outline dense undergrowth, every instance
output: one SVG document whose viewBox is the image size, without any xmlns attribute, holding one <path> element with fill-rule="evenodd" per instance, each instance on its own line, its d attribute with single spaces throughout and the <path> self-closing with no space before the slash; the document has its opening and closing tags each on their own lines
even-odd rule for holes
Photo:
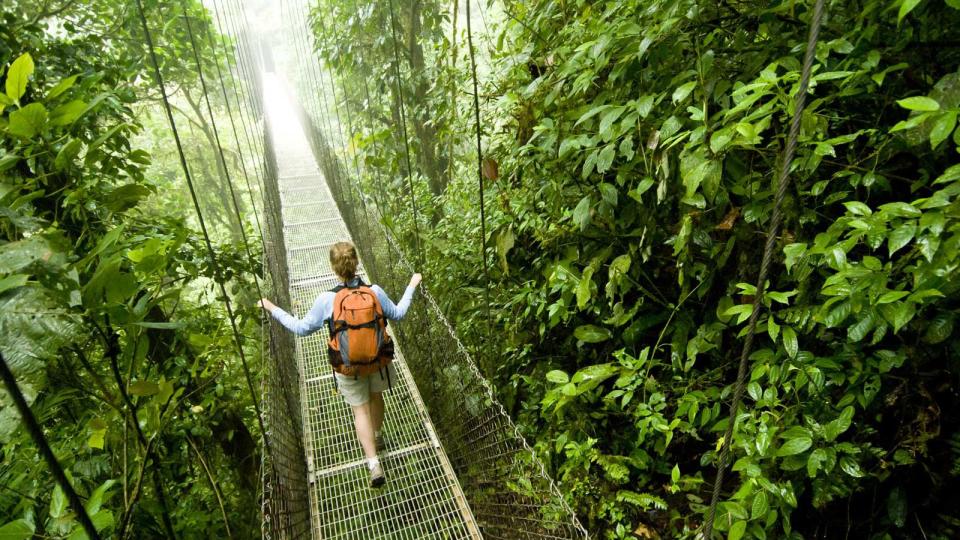
<svg viewBox="0 0 960 540">
<path fill-rule="evenodd" d="M 260 263 L 247 257 L 239 240 L 244 227 L 253 235 L 252 224 L 237 222 L 226 201 L 225 166 L 238 178 L 240 158 L 233 141 L 226 163 L 217 162 L 199 83 L 180 9 L 188 8 L 194 31 L 217 31 L 205 9 L 197 2 L 145 2 L 178 119 L 183 129 L 187 152 L 216 247 L 217 275 L 209 259 L 193 213 L 153 78 L 134 2 L 99 0 L 91 2 L 4 2 L 0 9 L 0 326 L 0 346 L 56 454 L 104 538 L 249 538 L 257 536 L 260 459 L 251 402 L 241 374 L 233 338 L 214 280 L 226 280 L 247 307 L 256 298 L 252 281 Z M 0 538 L 87 538 L 5 392 L 0 392 Z M 240 310 L 239 321 L 251 358 L 257 357 L 258 315 L 249 307 Z M 226 57 L 201 40 L 200 52 L 207 71 Z M 225 104 L 213 93 L 217 121 L 226 126 Z"/>
<path fill-rule="evenodd" d="M 580 1 L 495 2 L 482 20 L 495 29 L 473 35 L 481 58 L 481 100 L 492 322 L 486 319 L 478 241 L 480 224 L 470 78 L 462 6 L 426 1 L 396 4 L 396 41 L 390 29 L 390 2 L 327 0 L 314 10 L 313 28 L 321 56 L 335 72 L 358 127 L 350 142 L 365 164 L 364 190 L 384 207 L 384 216 L 411 253 L 423 246 L 429 285 L 480 352 L 487 371 L 590 530 L 602 538 L 692 537 L 705 512 L 771 207 L 773 179 L 790 121 L 812 2 Z M 960 108 L 960 6 L 955 1 L 828 2 L 776 253 L 733 445 L 733 471 L 722 498 L 715 529 L 726 538 L 950 538 L 960 534 L 957 491 L 960 462 L 957 268 L 960 263 L 960 131 L 955 129 Z M 419 224 L 407 193 L 400 92 L 404 94 Z"/>
</svg>

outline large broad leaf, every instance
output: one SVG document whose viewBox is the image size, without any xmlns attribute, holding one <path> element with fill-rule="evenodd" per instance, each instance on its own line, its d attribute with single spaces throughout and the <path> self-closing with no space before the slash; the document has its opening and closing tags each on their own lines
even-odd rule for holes
<svg viewBox="0 0 960 540">
<path fill-rule="evenodd" d="M 790 439 L 783 444 L 777 452 L 777 456 L 783 457 L 795 455 L 804 452 L 812 446 L 812 442 L 811 438 L 805 436 L 796 438 Z"/>
<path fill-rule="evenodd" d="M 583 197 L 573 212 L 573 220 L 582 232 L 589 225 L 591 216 L 591 200 L 590 195 Z"/>
<path fill-rule="evenodd" d="M 580 340 L 587 343 L 597 343 L 605 341 L 611 338 L 612 334 L 609 330 L 593 325 L 584 325 L 576 328 L 574 332 L 575 337 Z"/>
<path fill-rule="evenodd" d="M 937 101 L 925 96 L 917 96 L 903 99 L 897 101 L 898 105 L 904 108 L 912 111 L 929 112 L 937 111 L 941 108 Z"/>
<path fill-rule="evenodd" d="M 151 190 L 144 186 L 136 184 L 128 184 L 115 189 L 109 194 L 106 205 L 111 211 L 120 212 L 133 207 L 137 205 L 140 200 L 152 194 Z"/>
<path fill-rule="evenodd" d="M 33 60 L 29 53 L 24 53 L 13 62 L 7 74 L 6 87 L 6 94 L 12 101 L 17 101 L 24 95 L 29 77 L 33 74 L 35 68 Z"/>
<path fill-rule="evenodd" d="M 69 125 L 78 119 L 85 112 L 87 104 L 81 100 L 73 100 L 54 109 L 51 113 L 51 121 L 54 125 L 61 126 Z"/>
<path fill-rule="evenodd" d="M 45 125 L 47 121 L 48 115 L 46 108 L 40 103 L 32 103 L 11 113 L 9 119 L 9 124 L 7 129 L 10 134 L 26 139 L 31 139 L 36 136 Z"/>
<path fill-rule="evenodd" d="M 681 159 L 680 172 L 685 189 L 685 197 L 690 198 L 700 189 L 709 202 L 713 201 L 719 187 L 721 178 L 721 169 L 720 162 L 706 158 L 701 147 L 697 152 L 685 154 Z"/>
<path fill-rule="evenodd" d="M 0 527 L 0 540 L 27 540 L 33 537 L 34 530 L 33 526 L 28 521 L 19 519 L 8 523 Z"/>
</svg>

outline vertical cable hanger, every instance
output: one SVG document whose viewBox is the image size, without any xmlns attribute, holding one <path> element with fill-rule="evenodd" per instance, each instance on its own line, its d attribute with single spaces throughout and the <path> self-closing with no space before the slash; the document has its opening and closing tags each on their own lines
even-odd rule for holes
<svg viewBox="0 0 960 540">
<path fill-rule="evenodd" d="M 394 1 L 389 0 L 390 25 L 393 44 L 395 77 L 395 86 L 398 97 L 401 126 L 401 132 L 403 137 L 405 152 L 405 160 L 408 184 L 408 189 L 411 205 L 413 211 L 415 238 L 415 245 L 418 258 L 418 265 L 423 267 L 423 253 L 420 239 L 419 224 L 419 216 L 412 176 L 413 172 L 410 159 L 410 151 L 403 92 L 401 83 L 400 60 L 396 27 L 396 19 Z"/>
<path fill-rule="evenodd" d="M 331 136 L 338 132 L 341 143 L 346 142 L 343 133 L 343 124 L 340 112 L 340 108 L 333 77 L 330 73 L 328 65 L 327 74 L 330 82 L 329 86 L 331 91 L 334 103 L 333 109 L 336 117 L 336 129 L 332 128 L 331 121 L 330 109 L 326 95 L 326 87 L 323 82 L 324 76 L 323 72 L 316 63 L 309 61 L 313 55 L 308 36 L 307 18 L 302 12 L 298 12 L 299 21 L 301 21 L 299 34 L 302 38 L 304 50 L 302 57 L 307 70 L 313 77 L 318 89 L 314 92 L 318 97 L 323 96 L 318 114 L 323 114 L 327 122 L 328 130 Z M 333 152 L 328 139 L 324 143 L 328 171 L 330 172 L 337 192 L 342 197 L 346 191 L 341 173 L 340 163 L 337 157 Z M 324 36 L 326 36 L 325 28 L 321 19 L 321 26 L 324 30 Z"/>
<path fill-rule="evenodd" d="M 247 256 L 252 262 L 253 256 L 243 219 L 240 212 L 239 203 L 221 141 L 213 107 L 210 100 L 202 63 L 197 46 L 189 14 L 184 0 L 180 0 L 181 13 L 184 18 L 186 30 L 190 41 L 195 64 L 212 129 L 218 153 L 233 205 L 234 214 L 240 228 L 241 236 Z M 259 298 L 263 297 L 258 278 L 254 273 L 254 282 Z M 261 243 L 263 238 L 261 232 Z"/>
<path fill-rule="evenodd" d="M 157 85 L 160 91 L 164 108 L 174 139 L 180 163 L 182 167 L 207 250 L 210 263 L 228 315 L 235 343 L 257 418 L 267 453 L 273 463 L 271 448 L 267 431 L 264 424 L 263 415 L 243 348 L 243 344 L 230 298 L 227 293 L 223 278 L 199 203 L 191 174 L 166 90 L 152 36 L 141 0 L 135 0 L 147 44 Z"/>
<path fill-rule="evenodd" d="M 242 170 L 247 186 L 256 219 L 257 228 L 263 245 L 265 245 L 265 238 L 260 218 L 256 211 L 254 192 L 251 184 L 243 149 L 243 145 L 239 133 L 244 133 L 248 150 L 256 151 L 247 132 L 237 89 L 239 82 L 233 77 L 233 83 L 234 94 L 236 98 L 237 112 L 241 122 L 241 130 L 238 129 L 233 110 L 227 90 L 226 80 L 216 55 L 217 46 L 213 28 L 212 25 L 204 25 L 206 36 L 214 56 L 214 62 L 224 101 L 227 109 L 234 138 L 236 142 Z M 232 79 L 233 74 L 229 72 L 229 50 L 221 30 L 221 36 L 220 43 L 224 53 L 224 61 L 227 66 L 228 74 Z M 259 171 L 253 170 L 254 176 L 258 176 L 258 186 L 262 194 L 263 188 L 263 178 L 258 175 Z M 218 30 L 220 27 L 220 16 L 216 3 L 213 10 L 217 23 Z M 261 213 L 265 210 L 261 209 Z"/>
<path fill-rule="evenodd" d="M 789 173 L 797 144 L 815 52 L 824 11 L 824 0 L 816 0 L 812 14 L 800 81 L 794 98 L 795 108 L 781 162 L 771 218 L 768 228 L 764 250 L 756 286 L 752 312 L 749 319 L 746 336 L 744 340 L 725 433 L 721 443 L 720 456 L 710 502 L 703 526 L 703 538 L 709 540 L 712 536 L 714 521 L 726 470 L 730 457 L 734 427 L 746 384 L 747 364 L 752 348 L 766 283 L 781 221 L 783 216 L 781 208 L 789 182 Z"/>
<path fill-rule="evenodd" d="M 224 17 L 225 24 L 230 27 L 229 32 L 236 37 L 235 55 L 236 59 L 236 66 L 240 75 L 239 79 L 244 83 L 244 87 L 247 97 L 244 101 L 252 126 L 251 130 L 255 132 L 262 114 L 262 108 L 259 104 L 259 100 L 250 99 L 254 96 L 262 96 L 262 90 L 256 82 L 257 80 L 253 69 L 250 65 L 248 42 L 249 30 L 244 19 L 238 22 L 239 17 L 237 13 L 240 9 L 234 0 L 223 0 L 227 8 L 227 12 Z M 260 155 L 265 156 L 264 142 L 261 137 L 255 137 L 254 141 Z M 262 163 L 264 174 L 266 174 L 266 164 Z"/>
</svg>

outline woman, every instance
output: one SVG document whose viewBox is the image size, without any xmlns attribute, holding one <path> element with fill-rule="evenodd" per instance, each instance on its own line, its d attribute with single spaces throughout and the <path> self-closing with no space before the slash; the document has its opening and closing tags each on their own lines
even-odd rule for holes
<svg viewBox="0 0 960 540">
<path fill-rule="evenodd" d="M 384 403 L 382 393 L 396 377 L 394 365 L 390 363 L 384 369 L 365 376 L 347 376 L 335 371 L 337 387 L 345 400 L 353 410 L 356 433 L 367 459 L 371 487 L 380 487 L 386 482 L 382 466 L 379 461 L 377 451 L 383 448 L 381 430 L 384 418 Z M 327 326 L 333 314 L 336 291 L 328 291 L 320 294 L 303 320 L 296 318 L 264 298 L 258 303 L 265 309 L 281 324 L 298 336 L 307 336 Z M 341 282 L 338 288 L 363 286 L 356 274 L 358 259 L 355 247 L 351 242 L 338 242 L 329 249 L 331 266 Z M 421 279 L 421 274 L 415 273 L 400 300 L 396 305 L 378 284 L 369 287 L 375 294 L 383 314 L 389 320 L 400 320 L 405 316 L 412 300 L 414 292 Z"/>
</svg>

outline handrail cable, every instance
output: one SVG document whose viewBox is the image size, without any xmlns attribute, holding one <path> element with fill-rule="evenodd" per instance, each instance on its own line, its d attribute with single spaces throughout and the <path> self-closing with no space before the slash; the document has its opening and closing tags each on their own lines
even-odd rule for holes
<svg viewBox="0 0 960 540">
<path fill-rule="evenodd" d="M 735 422 L 746 384 L 747 361 L 751 353 L 759 315 L 761 310 L 767 277 L 772 260 L 782 215 L 781 207 L 789 184 L 789 172 L 797 145 L 801 122 L 821 24 L 824 12 L 824 0 L 816 0 L 810 24 L 801 76 L 795 97 L 795 108 L 778 176 L 777 188 L 771 218 L 766 236 L 766 241 L 760 269 L 756 284 L 756 291 L 741 354 L 736 381 L 725 433 L 721 443 L 720 459 L 717 464 L 717 473 L 705 521 L 703 538 L 708 540 L 712 537 L 713 524 L 727 465 L 729 460 Z"/>
<path fill-rule="evenodd" d="M 239 203 L 221 142 L 213 108 L 210 99 L 200 58 L 186 5 L 184 0 L 180 0 L 181 11 L 184 17 L 187 34 L 191 44 L 194 59 L 204 99 L 207 107 L 215 142 L 225 178 L 231 197 L 234 212 L 240 231 L 245 250 L 249 259 L 254 260 L 244 222 L 239 209 Z M 263 297 L 258 276 L 253 272 L 254 283 L 259 299 Z M 261 234 L 261 242 L 265 241 Z"/>
<path fill-rule="evenodd" d="M 2 377 L 8 393 L 11 397 L 29 433 L 57 484 L 66 496 L 73 511 L 77 516 L 83 529 L 89 538 L 99 540 L 100 537 L 87 511 L 66 475 L 62 466 L 54 454 L 38 422 L 26 400 L 17 382 L 1 351 L 0 353 L 0 377 Z"/>
<path fill-rule="evenodd" d="M 248 388 L 257 417 L 258 424 L 265 443 L 265 449 L 273 464 L 272 453 L 268 433 L 265 427 L 261 408 L 256 393 L 244 350 L 241 336 L 237 326 L 235 314 L 223 280 L 223 274 L 216 259 L 213 247 L 199 203 L 183 147 L 165 88 L 163 77 L 159 65 L 152 36 L 141 0 L 136 0 L 137 7 L 153 66 L 154 75 L 161 94 L 165 112 L 173 134 L 179 158 L 187 183 L 191 197 L 204 238 L 212 270 L 221 293 L 231 326 L 233 335 Z"/>
<path fill-rule="evenodd" d="M 267 168 L 262 138 L 255 137 L 253 128 L 249 125 L 254 123 L 255 117 L 249 102 L 249 89 L 245 87 L 245 79 L 243 70 L 239 62 L 240 46 L 229 46 L 226 39 L 227 33 L 231 31 L 229 27 L 230 22 L 227 13 L 221 15 L 221 11 L 227 12 L 220 0 L 213 0 L 214 12 L 217 24 L 217 30 L 220 35 L 221 45 L 225 53 L 226 68 L 234 83 L 232 88 L 240 122 L 248 150 L 255 156 L 259 153 L 260 159 L 254 159 L 254 172 L 258 179 L 262 196 L 266 187 Z M 241 99 L 241 91 L 247 92 L 247 99 Z M 248 124 L 247 116 L 251 117 Z M 264 206 L 263 213 L 267 212 Z M 212 40 L 212 31 L 210 35 Z"/>
<path fill-rule="evenodd" d="M 241 141 L 226 87 L 226 82 L 221 69 L 217 53 L 217 46 L 216 41 L 213 36 L 212 24 L 205 24 L 203 27 L 212 52 L 216 71 L 234 139 L 236 143 L 241 169 L 247 188 L 250 201 L 252 207 L 256 225 L 261 242 L 261 249 L 265 244 L 265 238 L 263 230 L 255 201 L 255 193 L 252 186 L 247 168 Z M 226 60 L 226 50 L 224 50 L 224 59 Z M 215 5 L 213 10 L 216 11 Z"/>
</svg>

